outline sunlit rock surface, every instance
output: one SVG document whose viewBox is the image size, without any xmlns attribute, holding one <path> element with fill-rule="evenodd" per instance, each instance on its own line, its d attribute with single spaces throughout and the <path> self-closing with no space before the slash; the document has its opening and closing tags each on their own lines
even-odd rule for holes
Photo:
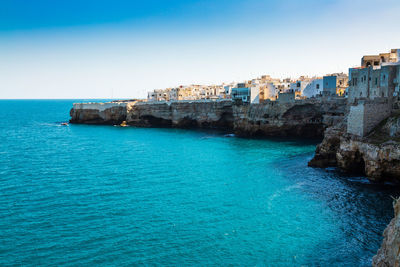
<svg viewBox="0 0 400 267">
<path fill-rule="evenodd" d="M 166 127 L 189 128 L 210 128 L 230 130 L 241 136 L 280 136 L 291 137 L 322 138 L 325 127 L 333 125 L 338 120 L 343 118 L 345 104 L 343 100 L 333 101 L 298 101 L 292 103 L 267 102 L 262 104 L 248 105 L 239 105 L 227 100 L 221 101 L 192 101 L 170 102 L 156 102 L 150 103 L 133 101 L 102 103 L 75 104 L 71 111 L 71 123 L 106 124 L 115 124 L 120 125 L 123 121 L 128 125 L 140 127 Z"/>
<path fill-rule="evenodd" d="M 400 266 L 400 200 L 395 200 L 393 205 L 394 209 L 394 217 L 383 233 L 384 240 L 383 241 L 381 247 L 373 258 L 373 266 L 380 267 L 396 267 Z"/>
<path fill-rule="evenodd" d="M 346 133 L 346 128 L 344 123 L 340 123 L 326 130 L 323 141 L 318 146 L 314 157 L 309 163 L 310 166 L 321 167 L 327 167 L 336 166 L 347 172 L 352 173 L 366 175 L 371 181 L 378 182 L 382 182 L 386 181 L 400 183 L 400 120 L 398 115 L 394 114 L 382 122 L 367 136 L 363 138 L 350 134 Z"/>
</svg>

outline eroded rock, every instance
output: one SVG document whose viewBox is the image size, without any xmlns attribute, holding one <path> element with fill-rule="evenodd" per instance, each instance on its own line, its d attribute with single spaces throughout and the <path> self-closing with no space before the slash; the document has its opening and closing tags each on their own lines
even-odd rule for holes
<svg viewBox="0 0 400 267">
<path fill-rule="evenodd" d="M 400 267 L 400 200 L 395 200 L 393 204 L 394 210 L 394 217 L 384 231 L 383 236 L 384 238 L 381 247 L 373 258 L 373 262 L 372 265 L 376 267 Z"/>
</svg>

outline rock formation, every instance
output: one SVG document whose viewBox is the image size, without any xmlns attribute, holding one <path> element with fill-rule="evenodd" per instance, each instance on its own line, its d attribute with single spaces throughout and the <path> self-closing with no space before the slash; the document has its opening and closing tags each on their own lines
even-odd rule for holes
<svg viewBox="0 0 400 267">
<path fill-rule="evenodd" d="M 395 114 L 386 119 L 369 135 L 363 138 L 347 133 L 346 103 L 343 99 L 331 101 L 298 101 L 292 103 L 267 102 L 262 104 L 246 105 L 236 105 L 231 101 L 202 101 L 190 102 L 186 101 L 169 103 L 165 102 L 147 103 L 132 101 L 121 101 L 106 103 L 75 104 L 70 113 L 72 123 L 127 125 L 141 127 L 217 128 L 233 131 L 237 134 L 243 136 L 268 136 L 319 137 L 324 136 L 323 141 L 317 146 L 314 158 L 309 162 L 309 166 L 322 167 L 336 166 L 348 172 L 364 174 L 372 181 L 380 182 L 385 181 L 400 182 L 400 116 Z M 399 266 L 400 240 L 400 202 L 396 202 L 394 206 L 395 210 L 395 217 L 384 232 L 384 240 L 381 248 L 373 260 L 374 266 Z"/>
<path fill-rule="evenodd" d="M 384 231 L 383 236 L 384 238 L 381 247 L 378 251 L 377 255 L 374 256 L 372 265 L 376 267 L 400 267 L 400 200 L 395 200 L 393 205 L 394 209 L 394 217 Z"/>
<path fill-rule="evenodd" d="M 114 103 L 110 102 L 108 103 L 75 103 L 73 107 L 70 112 L 71 119 L 70 120 L 71 123 L 94 124 L 108 124 L 113 125 L 122 123 L 126 119 L 127 113 L 127 102 L 118 102 Z"/>
<path fill-rule="evenodd" d="M 123 122 L 128 125 L 140 127 L 167 127 L 190 128 L 212 128 L 230 130 L 241 136 L 283 136 L 317 138 L 323 137 L 324 128 L 343 118 L 345 103 L 341 100 L 324 102 L 320 101 L 300 101 L 292 103 L 267 102 L 262 104 L 248 105 L 237 105 L 228 99 L 224 101 L 201 101 L 161 102 L 148 103 L 144 102 L 121 102 L 99 103 L 75 104 L 70 113 L 71 117 L 70 123 L 105 124 L 114 124 L 119 125 Z"/>
<path fill-rule="evenodd" d="M 343 119 L 345 111 L 345 102 L 341 99 L 333 101 L 297 101 L 294 103 L 281 103 L 273 101 L 261 104 L 245 105 L 238 105 L 233 107 L 234 127 L 236 134 L 243 136 L 269 136 L 292 137 L 315 138 L 322 138 L 325 128 Z"/>
<path fill-rule="evenodd" d="M 233 127 L 232 107 L 232 101 L 211 101 L 209 102 L 175 102 L 169 103 L 165 102 L 157 103 L 140 103 L 128 106 L 126 121 L 128 125 L 143 127 L 166 127 L 189 128 L 207 128 L 230 129 Z"/>
<path fill-rule="evenodd" d="M 340 123 L 326 130 L 324 138 L 322 142 L 317 148 L 314 158 L 309 162 L 309 166 L 322 167 L 336 166 L 347 172 L 352 173 L 366 175 L 372 182 L 382 182 L 387 181 L 400 183 L 400 118 L 396 115 L 392 115 L 381 123 L 367 136 L 363 138 L 347 133 L 345 123 Z"/>
<path fill-rule="evenodd" d="M 315 154 L 312 160 L 308 164 L 309 166 L 322 168 L 327 167 L 332 167 L 337 166 L 336 154 L 340 146 L 340 138 L 344 131 L 345 124 L 343 120 L 342 122 L 336 124 L 332 126 L 327 128 L 324 133 L 324 138 L 321 143 L 317 146 Z"/>
<path fill-rule="evenodd" d="M 275 102 L 271 102 L 267 104 L 249 105 L 244 106 L 240 105 L 234 107 L 234 127 L 237 134 L 243 136 L 298 136 L 312 138 L 322 138 L 324 129 L 323 122 L 323 111 L 318 104 L 307 103 L 294 105 L 289 103 L 282 104 Z"/>
</svg>

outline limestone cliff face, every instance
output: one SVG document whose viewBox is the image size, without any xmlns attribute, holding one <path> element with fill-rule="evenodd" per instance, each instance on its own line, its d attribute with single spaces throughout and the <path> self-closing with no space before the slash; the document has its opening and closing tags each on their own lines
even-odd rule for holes
<svg viewBox="0 0 400 267">
<path fill-rule="evenodd" d="M 293 103 L 268 102 L 264 104 L 234 106 L 233 110 L 234 118 L 234 128 L 236 133 L 243 136 L 283 136 L 313 138 L 322 138 L 323 134 L 325 128 L 343 117 L 344 113 L 344 103 L 339 102 L 301 101 Z"/>
<path fill-rule="evenodd" d="M 310 166 L 321 167 L 336 166 L 347 172 L 365 175 L 372 181 L 377 182 L 389 181 L 393 182 L 400 183 L 400 117 L 393 115 L 384 121 L 368 136 L 363 138 L 350 134 L 346 133 L 346 128 L 344 123 L 336 125 L 325 132 L 324 140 L 317 148 L 314 158 L 309 163 Z"/>
<path fill-rule="evenodd" d="M 382 144 L 375 144 L 364 140 L 364 141 L 355 139 L 348 136 L 345 136 L 341 138 L 340 146 L 336 154 L 338 167 L 349 172 L 356 172 L 365 174 L 371 181 L 383 181 L 400 182 L 400 147 L 399 143 L 389 141 Z"/>
<path fill-rule="evenodd" d="M 232 105 L 232 101 L 217 101 L 213 102 L 184 102 L 162 103 L 154 103 L 150 104 L 144 103 L 129 106 L 126 119 L 127 124 L 134 126 L 147 127 L 168 127 L 191 128 L 208 128 L 231 129 L 233 126 Z"/>
<path fill-rule="evenodd" d="M 378 251 L 377 255 L 374 256 L 372 265 L 376 267 L 400 267 L 400 201 L 395 199 L 394 204 L 394 212 L 395 216 L 387 227 L 384 231 L 383 235 L 384 239 L 382 243 L 381 247 Z"/>
<path fill-rule="evenodd" d="M 70 112 L 71 119 L 70 120 L 71 123 L 94 124 L 110 124 L 110 125 L 123 123 L 121 122 L 125 120 L 127 113 L 127 103 L 121 102 L 115 103 L 109 102 L 111 103 L 76 103 L 73 107 Z"/>
<path fill-rule="evenodd" d="M 275 102 L 267 104 L 250 105 L 244 106 L 242 105 L 234 107 L 234 115 L 235 119 L 234 124 L 235 131 L 238 135 L 247 136 L 291 136 L 314 137 L 322 137 L 323 130 L 324 128 L 322 122 L 323 115 L 321 111 L 316 105 L 310 104 L 299 105 L 287 104 L 279 104 Z"/>
<path fill-rule="evenodd" d="M 288 103 L 270 102 L 262 104 L 248 105 L 236 105 L 230 100 L 225 101 L 192 101 L 144 103 L 140 102 L 122 102 L 75 104 L 71 112 L 71 123 L 112 124 L 125 124 L 140 127 L 168 127 L 191 128 L 213 128 L 230 130 L 241 136 L 280 136 L 303 137 L 321 137 L 325 128 L 344 116 L 344 101 L 323 102 L 313 101 L 299 101 L 295 103 Z"/>
<path fill-rule="evenodd" d="M 309 166 L 322 168 L 325 167 L 332 167 L 337 166 L 336 154 L 340 146 L 340 138 L 344 132 L 345 122 L 341 122 L 337 124 L 327 128 L 324 133 L 324 138 L 321 143 L 317 146 L 315 154 L 312 160 L 308 164 Z"/>
</svg>

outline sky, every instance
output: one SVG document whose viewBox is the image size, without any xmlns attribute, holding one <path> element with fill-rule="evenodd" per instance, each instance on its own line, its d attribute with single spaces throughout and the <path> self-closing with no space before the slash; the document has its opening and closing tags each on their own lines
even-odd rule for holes
<svg viewBox="0 0 400 267">
<path fill-rule="evenodd" d="M 266 74 L 280 78 L 290 77 L 295 78 L 301 75 L 316 76 L 338 72 L 348 72 L 348 68 L 358 66 L 363 55 L 386 52 L 393 48 L 400 48 L 400 0 L 201 0 L 56 0 L 1 0 L 0 9 L 0 98 L 6 99 L 103 98 L 145 98 L 150 90 L 190 84 L 219 84 L 223 82 L 242 81 Z"/>
</svg>

